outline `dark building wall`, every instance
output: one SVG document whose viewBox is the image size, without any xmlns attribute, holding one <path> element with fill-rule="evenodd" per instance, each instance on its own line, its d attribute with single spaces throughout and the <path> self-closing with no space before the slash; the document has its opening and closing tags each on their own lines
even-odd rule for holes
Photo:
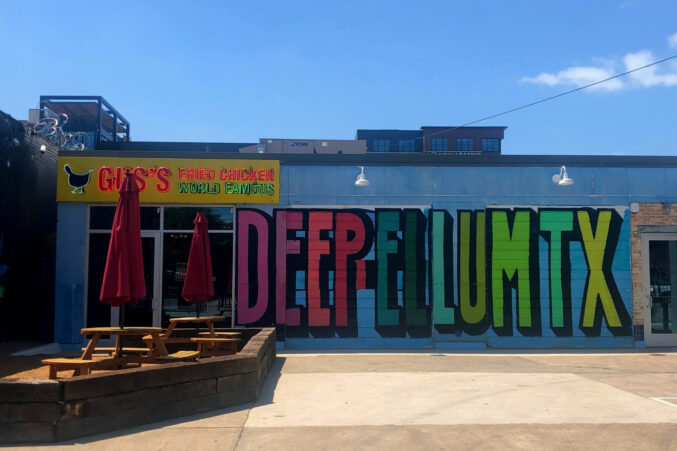
<svg viewBox="0 0 677 451">
<path fill-rule="evenodd" d="M 389 140 L 389 152 L 399 152 L 400 148 L 399 143 L 401 140 L 406 141 L 413 141 L 415 152 L 421 152 L 423 148 L 422 145 L 422 138 L 423 134 L 421 130 L 357 130 L 356 139 L 359 140 L 365 140 L 367 145 L 367 152 L 375 152 L 374 145 L 374 140 Z"/>
<path fill-rule="evenodd" d="M 457 140 L 460 138 L 469 138 L 473 140 L 473 148 L 469 151 L 478 152 L 482 152 L 482 139 L 499 139 L 499 143 L 503 138 L 506 127 L 457 127 L 457 128 L 445 126 L 435 127 L 421 126 L 423 137 L 423 152 L 429 152 L 433 151 L 432 142 L 432 138 L 446 138 L 448 143 L 448 151 L 458 151 L 464 149 L 457 149 Z M 500 154 L 500 145 L 498 152 Z"/>
<path fill-rule="evenodd" d="M 42 138 L 25 133 L 23 125 L 0 110 L 0 243 L 0 341 L 16 339 L 51 341 L 53 334 L 55 240 L 56 225 L 56 187 L 57 149 L 52 143 Z M 45 146 L 45 152 L 40 150 L 41 145 Z M 20 143 L 15 146 L 14 139 Z"/>
</svg>

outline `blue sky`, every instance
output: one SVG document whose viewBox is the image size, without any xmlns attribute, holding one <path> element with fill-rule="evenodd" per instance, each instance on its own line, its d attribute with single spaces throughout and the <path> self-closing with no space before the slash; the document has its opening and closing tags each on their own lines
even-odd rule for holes
<svg viewBox="0 0 677 451">
<path fill-rule="evenodd" d="M 133 141 L 180 141 L 255 142 L 260 138 L 306 138 L 353 139 L 357 128 L 417 129 L 422 125 L 459 125 L 526 104 L 677 53 L 677 2 L 672 0 L 570 1 L 334 1 L 261 1 L 122 1 L 0 2 L 0 109 L 19 119 L 27 119 L 27 109 L 37 107 L 40 95 L 102 95 L 130 121 Z M 677 155 L 677 63 L 676 59 L 590 90 L 580 92 L 475 125 L 506 125 L 503 154 L 584 154 Z"/>
</svg>

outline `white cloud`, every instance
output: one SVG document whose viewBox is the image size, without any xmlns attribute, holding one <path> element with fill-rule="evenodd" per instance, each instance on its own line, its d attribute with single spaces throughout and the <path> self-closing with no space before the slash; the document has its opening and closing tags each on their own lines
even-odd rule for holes
<svg viewBox="0 0 677 451">
<path fill-rule="evenodd" d="M 542 73 L 535 77 L 524 77 L 520 80 L 527 83 L 544 84 L 548 86 L 565 85 L 581 87 L 610 77 L 614 75 L 613 69 L 592 66 L 584 67 L 571 67 L 561 71 L 556 74 Z M 611 91 L 620 89 L 625 87 L 620 79 L 615 79 L 592 87 L 590 89 L 595 89 Z"/>
<path fill-rule="evenodd" d="M 639 85 L 643 87 L 648 87 L 660 85 L 665 86 L 677 86 L 677 73 L 658 73 L 659 69 L 658 65 L 639 70 L 630 74 L 630 78 Z M 627 71 L 632 70 L 647 65 L 657 60 L 651 52 L 647 50 L 628 54 L 624 57 L 624 63 Z"/>
<path fill-rule="evenodd" d="M 546 73 L 542 73 L 535 77 L 523 77 L 521 80 L 522 82 L 538 84 L 544 84 L 550 86 L 554 86 L 560 83 L 560 81 L 556 75 Z"/>
<path fill-rule="evenodd" d="M 677 32 L 668 37 L 668 43 L 669 47 L 673 48 L 677 48 Z"/>
<path fill-rule="evenodd" d="M 552 87 L 560 85 L 565 86 L 582 87 L 611 77 L 616 74 L 632 70 L 649 64 L 657 60 L 650 50 L 643 50 L 638 52 L 626 54 L 622 59 L 604 59 L 598 58 L 592 59 L 595 65 L 587 66 L 575 66 L 567 68 L 556 73 L 543 72 L 534 77 L 523 77 L 520 81 L 526 83 L 538 84 Z M 610 80 L 591 87 L 590 90 L 609 91 L 615 91 L 630 87 L 677 86 L 677 68 L 673 66 L 667 68 L 656 65 L 633 72 L 629 76 Z M 668 37 L 668 44 L 672 47 L 677 48 L 677 32 Z"/>
</svg>

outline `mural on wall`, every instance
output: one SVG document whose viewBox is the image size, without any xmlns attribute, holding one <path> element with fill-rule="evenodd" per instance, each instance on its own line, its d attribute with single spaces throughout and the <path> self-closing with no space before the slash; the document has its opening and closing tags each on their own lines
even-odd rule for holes
<svg viewBox="0 0 677 451">
<path fill-rule="evenodd" d="M 616 208 L 550 208 L 522 207 L 455 211 L 455 218 L 448 210 L 407 208 L 363 209 L 274 209 L 272 214 L 256 209 L 238 209 L 237 216 L 238 303 L 236 321 L 242 325 L 283 325 L 285 337 L 354 337 L 407 338 L 478 336 L 489 333 L 499 337 L 570 337 L 631 336 L 630 291 L 623 297 L 614 277 L 614 264 L 629 272 L 629 236 L 620 233 L 625 220 Z"/>
</svg>

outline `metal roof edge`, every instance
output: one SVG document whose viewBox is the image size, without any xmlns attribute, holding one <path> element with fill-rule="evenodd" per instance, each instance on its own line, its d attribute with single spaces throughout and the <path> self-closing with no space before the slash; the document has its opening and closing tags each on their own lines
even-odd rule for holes
<svg viewBox="0 0 677 451">
<path fill-rule="evenodd" d="M 218 159 L 279 160 L 282 165 L 323 165 L 406 166 L 506 166 L 538 167 L 549 166 L 558 167 L 562 165 L 573 167 L 677 167 L 677 156 L 603 156 L 581 155 L 497 155 L 493 154 L 471 155 L 439 155 L 431 153 L 376 153 L 354 154 L 299 154 L 198 152 L 138 151 L 60 151 L 60 156 L 69 157 L 97 157 L 142 158 Z"/>
</svg>

